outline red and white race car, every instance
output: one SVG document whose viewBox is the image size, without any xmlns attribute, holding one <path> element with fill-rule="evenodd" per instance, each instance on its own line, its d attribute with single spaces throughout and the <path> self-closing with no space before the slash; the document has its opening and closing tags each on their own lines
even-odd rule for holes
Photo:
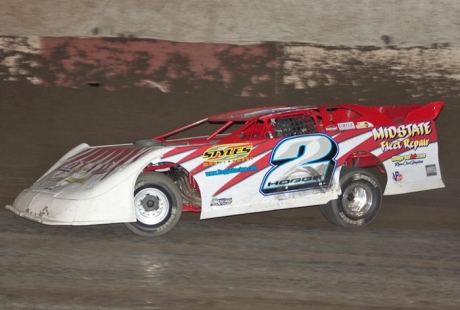
<svg viewBox="0 0 460 310">
<path fill-rule="evenodd" d="M 36 182 L 17 197 L 13 205 L 5 207 L 20 216 L 42 223 L 53 225 L 83 225 L 125 222 L 128 228 L 139 235 L 156 236 L 166 233 L 176 225 L 183 211 L 201 212 L 202 219 L 273 210 L 319 205 L 324 216 L 332 223 L 343 226 L 363 226 L 369 224 L 378 214 L 382 201 L 382 195 L 392 195 L 444 187 L 439 166 L 437 135 L 434 121 L 443 107 L 443 101 L 423 105 L 383 106 L 370 107 L 354 104 L 345 104 L 313 107 L 305 106 L 283 106 L 247 109 L 229 112 L 210 117 L 157 137 L 132 144 L 90 147 L 86 144 L 79 145 L 65 155 Z M 379 168 L 370 170 L 381 174 L 387 184 L 380 184 L 378 179 L 367 167 Z M 190 138 L 190 131 L 196 135 Z"/>
</svg>

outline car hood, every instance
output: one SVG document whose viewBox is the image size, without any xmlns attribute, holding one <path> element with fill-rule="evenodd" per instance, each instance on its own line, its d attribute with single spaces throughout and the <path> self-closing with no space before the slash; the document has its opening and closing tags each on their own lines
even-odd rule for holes
<svg viewBox="0 0 460 310">
<path fill-rule="evenodd" d="M 133 173 L 137 173 L 145 166 L 147 162 L 161 155 L 170 148 L 161 146 L 143 147 L 136 146 L 131 144 L 127 145 L 120 145 L 89 147 L 87 144 L 81 144 L 69 152 L 61 159 L 30 188 L 30 190 L 54 194 L 56 196 L 65 196 L 80 192 L 86 192 L 89 196 L 91 191 L 102 191 L 99 187 L 109 186 L 114 186 L 114 184 L 125 179 Z"/>
</svg>

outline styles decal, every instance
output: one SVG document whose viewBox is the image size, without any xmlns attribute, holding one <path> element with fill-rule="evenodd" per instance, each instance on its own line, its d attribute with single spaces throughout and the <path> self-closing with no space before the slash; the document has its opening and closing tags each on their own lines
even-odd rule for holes
<svg viewBox="0 0 460 310">
<path fill-rule="evenodd" d="M 208 166 L 216 164 L 225 163 L 243 162 L 252 159 L 248 157 L 252 149 L 252 144 L 248 143 L 235 143 L 231 144 L 216 145 L 208 149 L 203 153 L 202 157 L 204 161 L 203 165 Z"/>
<path fill-rule="evenodd" d="M 380 146 L 383 152 L 394 150 L 399 150 L 403 148 L 416 150 L 420 147 L 425 147 L 429 145 L 430 141 L 428 138 L 422 138 L 432 133 L 431 122 L 423 122 L 416 124 L 414 123 L 405 125 L 374 128 L 372 131 L 374 141 L 385 140 L 380 142 Z M 421 139 L 412 139 L 417 137 L 421 137 Z"/>
</svg>

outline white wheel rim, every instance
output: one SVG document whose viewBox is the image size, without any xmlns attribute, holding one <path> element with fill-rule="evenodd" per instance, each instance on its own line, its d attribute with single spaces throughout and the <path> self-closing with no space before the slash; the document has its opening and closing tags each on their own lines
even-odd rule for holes
<svg viewBox="0 0 460 310">
<path fill-rule="evenodd" d="M 153 188 L 147 188 L 140 191 L 135 195 L 134 200 L 136 214 L 137 220 L 144 224 L 149 225 L 155 225 L 161 223 L 167 216 L 170 208 L 170 204 L 168 199 L 165 194 L 161 191 L 157 189 Z"/>
<path fill-rule="evenodd" d="M 343 192 L 342 201 L 342 205 L 346 213 L 354 217 L 360 217 L 367 213 L 370 209 L 373 202 L 373 198 L 372 193 L 369 187 L 363 184 L 357 183 L 351 185 Z"/>
</svg>

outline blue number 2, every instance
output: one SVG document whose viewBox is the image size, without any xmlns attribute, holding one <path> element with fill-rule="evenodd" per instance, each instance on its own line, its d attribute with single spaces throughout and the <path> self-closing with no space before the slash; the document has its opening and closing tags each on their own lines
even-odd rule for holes
<svg viewBox="0 0 460 310">
<path fill-rule="evenodd" d="M 296 190 L 306 190 L 329 186 L 336 166 L 336 157 L 338 153 L 338 144 L 327 135 L 319 134 L 312 134 L 310 135 L 290 137 L 282 140 L 275 146 L 271 154 L 270 163 L 272 167 L 264 176 L 260 190 L 264 194 L 273 194 Z"/>
</svg>

